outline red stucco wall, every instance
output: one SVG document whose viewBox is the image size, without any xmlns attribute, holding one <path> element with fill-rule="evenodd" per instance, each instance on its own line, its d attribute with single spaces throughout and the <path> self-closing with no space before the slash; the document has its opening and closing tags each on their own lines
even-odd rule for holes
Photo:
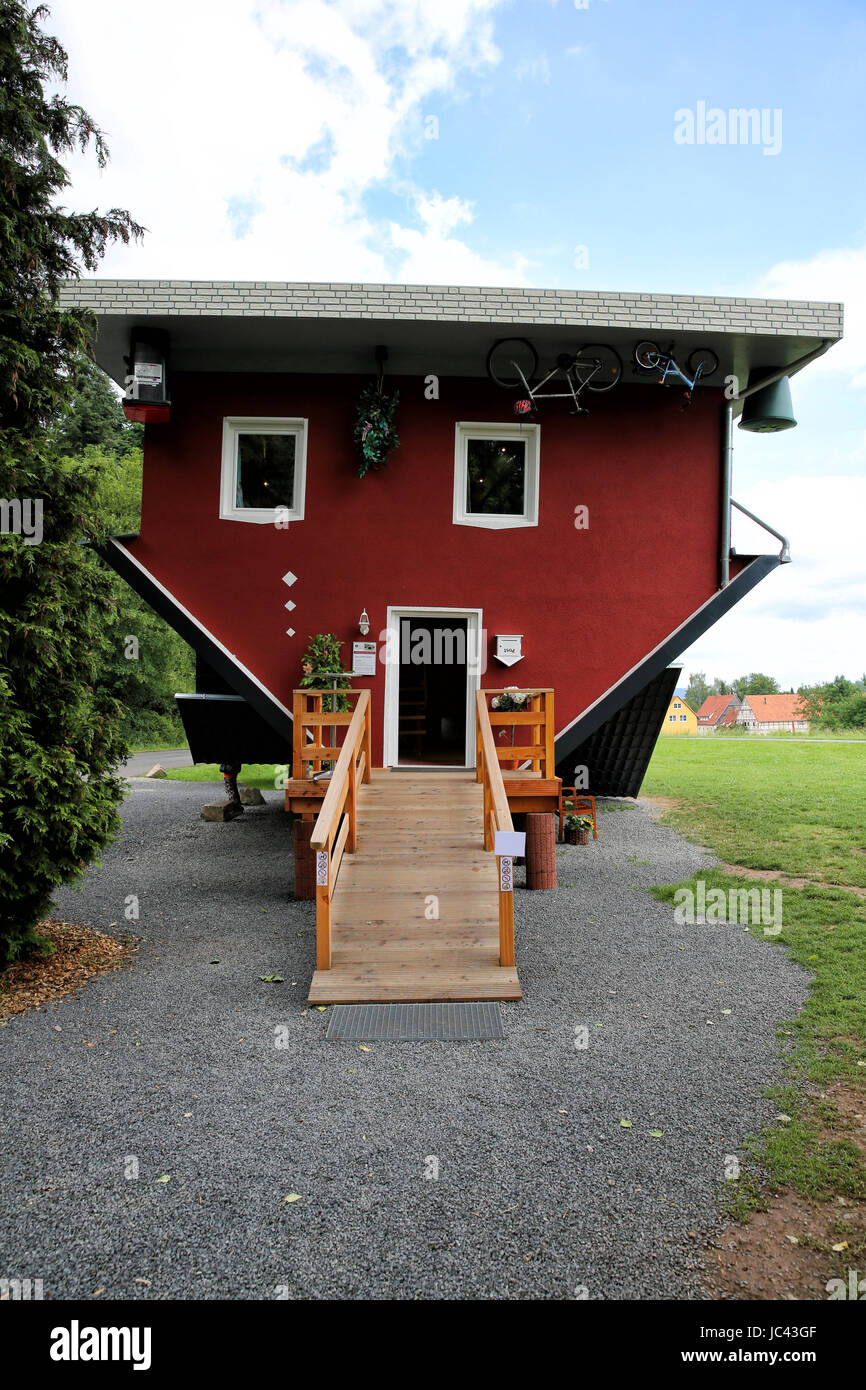
<svg viewBox="0 0 866 1390">
<path fill-rule="evenodd" d="M 387 604 L 481 607 L 489 640 L 486 685 L 541 684 L 555 687 L 559 730 L 686 618 L 716 588 L 719 523 L 719 395 L 699 391 L 690 410 L 681 413 L 677 392 L 627 382 L 608 395 L 589 399 L 591 416 L 574 420 L 554 402 L 541 414 L 539 528 L 492 531 L 452 525 L 454 422 L 512 420 L 509 396 L 482 380 L 441 380 L 439 401 L 425 401 L 421 378 L 396 379 L 402 396 L 397 421 L 402 445 L 383 471 L 359 480 L 352 439 L 355 403 L 362 381 L 356 377 L 197 374 L 174 375 L 171 424 L 146 429 L 142 537 L 130 546 L 137 558 L 289 708 L 308 634 L 331 630 L 344 639 L 347 662 L 362 607 L 371 615 L 371 638 L 385 626 Z M 305 520 L 285 529 L 219 520 L 222 417 L 258 414 L 309 418 Z M 495 632 L 523 633 L 526 660 L 508 671 L 491 657 Z M 381 762 L 383 671 L 373 680 L 356 682 L 373 690 L 375 762 Z M 575 530 L 574 508 L 589 506 L 589 530 Z M 290 568 L 299 578 L 290 590 L 280 578 Z M 290 597 L 298 606 L 290 615 L 283 606 Z"/>
</svg>

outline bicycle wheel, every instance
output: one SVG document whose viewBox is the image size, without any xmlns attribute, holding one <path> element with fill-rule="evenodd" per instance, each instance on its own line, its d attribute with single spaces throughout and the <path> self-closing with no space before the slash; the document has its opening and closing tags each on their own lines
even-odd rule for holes
<svg viewBox="0 0 866 1390">
<path fill-rule="evenodd" d="M 486 361 L 486 369 L 490 378 L 500 387 L 510 389 L 526 384 L 531 385 L 535 378 L 538 366 L 538 355 L 532 343 L 526 338 L 503 338 L 495 342 L 489 352 Z"/>
<path fill-rule="evenodd" d="M 692 352 L 688 358 L 687 369 L 694 380 L 699 376 L 703 380 L 713 375 L 719 367 L 719 358 L 713 350 L 708 348 L 699 348 Z M 700 366 L 700 373 L 697 372 Z"/>
<path fill-rule="evenodd" d="M 599 344 L 589 344 L 579 350 L 574 366 L 574 372 L 583 387 L 592 392 L 604 392 L 610 390 L 621 380 L 623 365 L 619 355 L 611 346 Z"/>
<path fill-rule="evenodd" d="M 636 365 L 643 370 L 655 370 L 659 367 L 660 357 L 660 350 L 656 342 L 649 340 L 645 340 L 638 343 L 635 348 L 634 354 Z"/>
</svg>

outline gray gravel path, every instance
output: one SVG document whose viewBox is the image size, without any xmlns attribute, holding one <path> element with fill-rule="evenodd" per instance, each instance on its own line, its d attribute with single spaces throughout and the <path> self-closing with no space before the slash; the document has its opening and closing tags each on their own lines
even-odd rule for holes
<svg viewBox="0 0 866 1390">
<path fill-rule="evenodd" d="M 505 1007 L 505 1041 L 453 1044 L 324 1042 L 326 1014 L 305 1005 L 314 952 L 314 907 L 289 900 L 289 833 L 278 795 L 232 824 L 204 823 L 197 811 L 216 789 L 206 784 L 132 782 L 121 837 L 79 892 L 59 895 L 60 914 L 144 939 L 132 967 L 94 980 L 76 997 L 12 1021 L 0 1033 L 4 1097 L 0 1163 L 0 1270 L 7 1276 L 43 1278 L 47 1297 L 152 1298 L 303 1298 L 574 1298 L 582 1287 L 592 1299 L 698 1297 L 699 1241 L 716 1228 L 725 1160 L 773 1111 L 760 1094 L 780 1073 L 774 1031 L 804 1000 L 809 977 L 774 943 L 757 941 L 737 926 L 675 927 L 672 909 L 643 892 L 648 883 L 681 880 L 714 860 L 636 807 L 603 815 L 596 845 L 559 848 L 559 890 L 517 894 L 517 952 L 525 1002 Z M 140 922 L 124 922 L 125 899 L 139 895 Z M 573 1046 L 579 1025 L 589 1025 L 589 1046 Z M 265 984 L 258 977 L 278 973 L 285 984 Z"/>
</svg>

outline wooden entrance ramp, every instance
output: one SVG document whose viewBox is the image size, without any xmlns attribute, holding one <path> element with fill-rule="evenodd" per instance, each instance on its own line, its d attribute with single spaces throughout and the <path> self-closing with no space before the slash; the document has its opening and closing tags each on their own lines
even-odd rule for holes
<svg viewBox="0 0 866 1390">
<path fill-rule="evenodd" d="M 286 789 L 286 808 L 315 822 L 309 843 L 316 859 L 316 969 L 308 996 L 312 1003 L 350 1003 L 513 1000 L 522 998 L 514 954 L 513 829 L 511 810 L 550 812 L 558 807 L 560 783 L 554 768 L 553 692 L 548 689 L 478 690 L 476 698 L 476 769 L 454 770 L 372 770 L 370 691 L 329 688 L 295 691 L 293 776 Z M 323 767 L 333 769 L 326 782 L 315 780 Z"/>
<path fill-rule="evenodd" d="M 370 781 L 359 786 L 357 802 L 358 840 L 356 853 L 343 856 L 330 904 L 331 967 L 316 969 L 309 994 L 311 1003 L 459 1000 L 516 1000 L 522 998 L 516 968 L 500 964 L 499 878 L 497 857 L 484 850 L 484 796 L 473 771 L 411 772 L 374 770 Z"/>
</svg>

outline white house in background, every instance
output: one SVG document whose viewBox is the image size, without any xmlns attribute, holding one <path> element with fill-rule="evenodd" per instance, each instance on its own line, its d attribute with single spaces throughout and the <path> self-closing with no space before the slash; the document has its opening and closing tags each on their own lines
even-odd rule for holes
<svg viewBox="0 0 866 1390">
<path fill-rule="evenodd" d="M 779 731 L 808 733 L 810 726 L 799 696 L 794 694 L 776 694 L 762 695 L 748 694 L 744 696 L 736 717 L 736 722 L 745 726 L 749 732 L 764 733 Z"/>
</svg>

